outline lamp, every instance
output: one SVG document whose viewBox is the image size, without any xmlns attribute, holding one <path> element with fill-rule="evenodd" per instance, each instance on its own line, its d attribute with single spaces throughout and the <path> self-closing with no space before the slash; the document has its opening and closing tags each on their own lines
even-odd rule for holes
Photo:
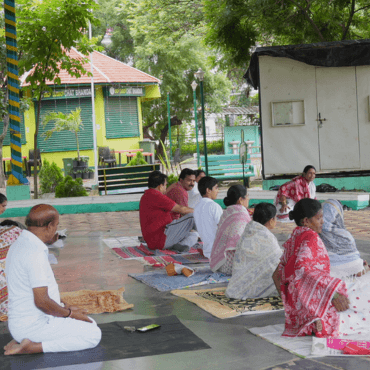
<svg viewBox="0 0 370 370">
<path fill-rule="evenodd" d="M 196 138 L 197 157 L 197 163 L 198 169 L 200 166 L 200 155 L 198 137 L 198 132 L 197 113 L 196 94 L 196 89 L 198 85 L 194 80 L 191 84 L 191 86 L 193 90 L 194 111 L 195 128 Z"/>
<path fill-rule="evenodd" d="M 204 149 L 205 167 L 205 172 L 207 177 L 208 175 L 208 166 L 207 147 L 206 134 L 205 117 L 204 100 L 203 81 L 205 73 L 200 67 L 197 72 L 194 73 L 195 78 L 198 78 L 200 82 L 201 101 L 202 109 L 202 123 L 203 133 Z"/>
</svg>

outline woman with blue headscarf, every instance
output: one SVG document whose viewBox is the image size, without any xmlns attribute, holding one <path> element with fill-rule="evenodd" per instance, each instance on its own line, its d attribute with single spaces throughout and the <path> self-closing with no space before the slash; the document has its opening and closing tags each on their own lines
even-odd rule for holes
<svg viewBox="0 0 370 370">
<path fill-rule="evenodd" d="M 367 263 L 363 260 L 361 258 L 354 239 L 350 232 L 345 228 L 343 214 L 343 209 L 342 205 L 338 200 L 330 199 L 323 203 L 323 216 L 324 222 L 320 236 L 327 250 L 330 260 L 331 276 L 341 278 L 355 275 L 360 276 L 369 270 Z"/>
</svg>

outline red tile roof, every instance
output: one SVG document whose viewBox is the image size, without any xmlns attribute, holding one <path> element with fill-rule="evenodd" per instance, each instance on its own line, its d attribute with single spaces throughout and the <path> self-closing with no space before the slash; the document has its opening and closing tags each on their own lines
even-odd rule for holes
<svg viewBox="0 0 370 370">
<path fill-rule="evenodd" d="M 160 83 L 160 80 L 148 74 L 103 54 L 99 52 L 95 51 L 92 53 L 93 61 L 93 67 L 94 83 L 139 83 L 149 83 L 156 84 Z M 79 78 L 73 77 L 63 70 L 58 74 L 61 80 L 61 84 L 91 84 L 91 77 L 84 75 Z M 79 59 L 83 58 L 83 55 L 73 48 L 72 48 L 69 54 L 72 58 Z M 31 71 L 21 77 L 22 86 L 26 86 L 29 84 L 24 82 L 28 74 L 33 72 Z M 84 63 L 84 67 L 86 71 L 91 72 L 91 68 L 90 63 Z M 50 81 L 48 84 L 53 85 Z"/>
</svg>

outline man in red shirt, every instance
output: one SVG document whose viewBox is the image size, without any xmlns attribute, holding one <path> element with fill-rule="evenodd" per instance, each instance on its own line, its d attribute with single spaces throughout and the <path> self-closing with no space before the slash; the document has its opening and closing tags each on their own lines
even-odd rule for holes
<svg viewBox="0 0 370 370">
<path fill-rule="evenodd" d="M 171 199 L 176 203 L 182 206 L 188 207 L 188 191 L 193 190 L 196 178 L 194 170 L 186 168 L 181 171 L 178 182 L 172 185 L 167 189 L 166 193 L 167 197 Z M 171 212 L 172 220 L 176 220 L 180 218 L 180 214 L 177 212 Z"/>
<path fill-rule="evenodd" d="M 158 171 L 154 171 L 149 175 L 148 182 L 149 190 L 146 190 L 140 201 L 140 205 L 139 212 L 141 228 L 144 240 L 147 244 L 149 249 L 172 249 L 180 251 L 185 251 L 197 243 L 198 237 L 198 233 L 190 231 L 195 227 L 193 215 L 193 209 L 188 207 L 177 204 L 165 195 L 167 183 L 167 176 Z M 172 221 L 170 211 L 186 215 L 180 219 Z"/>
</svg>

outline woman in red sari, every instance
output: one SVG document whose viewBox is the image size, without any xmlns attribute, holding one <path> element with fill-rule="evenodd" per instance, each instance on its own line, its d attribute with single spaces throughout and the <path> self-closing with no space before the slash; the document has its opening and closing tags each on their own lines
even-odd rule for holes
<svg viewBox="0 0 370 370">
<path fill-rule="evenodd" d="M 338 335 L 340 320 L 339 312 L 347 310 L 349 306 L 346 284 L 341 280 L 330 276 L 330 261 L 325 247 L 318 234 L 322 231 L 323 215 L 321 205 L 318 201 L 307 198 L 299 201 L 289 215 L 291 219 L 294 219 L 297 225 L 291 236 L 284 245 L 284 251 L 279 265 L 273 275 L 274 282 L 281 294 L 284 303 L 285 313 L 285 329 L 282 336 L 294 337 L 315 334 L 322 337 Z"/>
<path fill-rule="evenodd" d="M 275 200 L 275 205 L 277 208 L 277 220 L 283 222 L 290 222 L 289 215 L 289 211 L 293 210 L 294 205 L 301 199 L 308 198 L 315 199 L 316 195 L 316 187 L 313 181 L 316 175 L 316 171 L 315 166 L 309 165 L 304 168 L 302 175 L 294 177 L 292 180 L 284 184 L 280 187 Z"/>
</svg>

